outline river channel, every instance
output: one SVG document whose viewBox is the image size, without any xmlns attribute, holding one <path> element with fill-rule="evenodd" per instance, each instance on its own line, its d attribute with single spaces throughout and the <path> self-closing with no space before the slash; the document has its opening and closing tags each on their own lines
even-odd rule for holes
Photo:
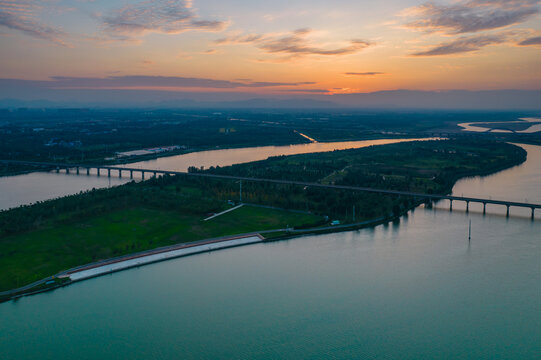
<svg viewBox="0 0 541 360">
<path fill-rule="evenodd" d="M 153 160 L 135 162 L 122 166 L 126 167 L 163 170 L 186 172 L 190 166 L 208 168 L 212 166 L 228 166 L 234 164 L 263 160 L 272 156 L 289 155 L 331 151 L 380 145 L 417 140 L 415 139 L 381 139 L 373 140 L 321 143 L 300 144 L 284 146 L 271 146 L 203 151 L 168 157 L 163 157 Z M 8 209 L 14 207 L 74 194 L 94 188 L 104 188 L 122 184 L 131 181 L 125 172 L 123 179 L 118 177 L 116 172 L 109 178 L 102 170 L 101 177 L 96 175 L 96 170 L 92 170 L 89 176 L 85 172 L 78 176 L 73 170 L 70 174 L 51 172 L 37 172 L 16 176 L 0 177 L 0 210 Z M 140 173 L 134 173 L 134 180 L 140 180 Z"/>
<path fill-rule="evenodd" d="M 539 214 L 534 222 L 513 208 L 508 219 L 494 205 L 484 216 L 478 208 L 466 213 L 455 203 L 451 213 L 442 202 L 434 209 L 417 208 L 397 222 L 357 231 L 304 237 L 285 241 L 252 245 L 163 262 L 77 283 L 61 289 L 0 304 L 0 359 L 11 359 L 345 359 L 360 358 L 367 359 L 538 359 L 541 352 L 541 223 Z M 456 184 L 454 194 L 541 202 L 541 147 L 525 146 L 529 158 L 524 164 L 488 177 L 465 179 Z M 468 224 L 472 221 L 472 240 L 468 241 Z"/>
</svg>

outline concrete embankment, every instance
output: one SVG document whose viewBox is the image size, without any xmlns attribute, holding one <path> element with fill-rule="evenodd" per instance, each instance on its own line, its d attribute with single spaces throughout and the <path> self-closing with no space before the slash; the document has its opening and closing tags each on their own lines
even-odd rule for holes
<svg viewBox="0 0 541 360">
<path fill-rule="evenodd" d="M 0 302 L 6 301 L 10 299 L 34 294 L 52 290 L 75 282 L 157 262 L 185 256 L 217 250 L 270 241 L 278 241 L 300 236 L 322 233 L 352 230 L 368 226 L 374 226 L 383 222 L 392 220 L 392 218 L 379 218 L 374 220 L 336 226 L 329 226 L 307 229 L 275 229 L 246 234 L 210 239 L 183 244 L 179 244 L 110 259 L 73 268 L 17 289 L 0 292 Z M 265 239 L 261 234 L 273 233 L 282 232 L 286 234 L 275 238 Z"/>
<path fill-rule="evenodd" d="M 94 263 L 76 267 L 19 288 L 6 291 L 0 292 L 0 303 L 12 299 L 48 291 L 68 285 L 73 282 L 87 279 L 131 268 L 185 256 L 222 249 L 235 247 L 263 242 L 265 238 L 258 233 L 251 233 L 239 235 L 223 237 L 188 243 L 169 246 L 125 256 L 110 259 Z"/>
<path fill-rule="evenodd" d="M 234 247 L 262 242 L 264 238 L 259 233 L 247 236 L 223 238 L 188 244 L 171 248 L 155 250 L 102 263 L 88 265 L 67 271 L 59 275 L 59 277 L 68 277 L 72 281 L 78 281 L 135 267 L 179 257 L 221 249 Z"/>
</svg>

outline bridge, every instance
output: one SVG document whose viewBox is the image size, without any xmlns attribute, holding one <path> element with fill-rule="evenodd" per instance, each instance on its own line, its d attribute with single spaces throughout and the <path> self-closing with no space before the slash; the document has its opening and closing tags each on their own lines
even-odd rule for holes
<svg viewBox="0 0 541 360">
<path fill-rule="evenodd" d="M 428 203 L 436 202 L 442 200 L 448 200 L 450 203 L 450 210 L 452 210 L 453 203 L 458 201 L 466 203 L 466 210 L 468 213 L 470 203 L 476 203 L 483 204 L 483 214 L 486 214 L 486 208 L 488 204 L 493 205 L 505 206 L 507 210 L 506 215 L 509 216 L 511 207 L 525 208 L 531 209 L 531 218 L 534 219 L 536 209 L 541 209 L 541 204 L 536 204 L 510 201 L 437 194 L 425 194 L 412 192 L 343 185 L 331 185 L 309 182 L 273 179 L 245 177 L 194 172 L 183 172 L 153 169 L 145 169 L 116 166 L 112 166 L 81 164 L 69 164 L 42 162 L 21 161 L 11 160 L 0 160 L 0 163 L 7 164 L 32 166 L 54 170 L 58 173 L 62 170 L 68 174 L 73 170 L 76 174 L 80 174 L 81 170 L 89 176 L 91 169 L 96 169 L 98 177 L 102 171 L 106 171 L 108 177 L 111 177 L 111 172 L 117 172 L 120 179 L 122 176 L 123 172 L 129 173 L 132 180 L 134 173 L 140 173 L 143 180 L 145 179 L 145 174 L 150 174 L 154 177 L 161 175 L 178 175 L 209 178 L 221 179 L 252 182 L 261 182 L 288 185 L 294 185 L 312 187 L 354 191 L 411 197 L 418 200 L 422 200 Z"/>
</svg>

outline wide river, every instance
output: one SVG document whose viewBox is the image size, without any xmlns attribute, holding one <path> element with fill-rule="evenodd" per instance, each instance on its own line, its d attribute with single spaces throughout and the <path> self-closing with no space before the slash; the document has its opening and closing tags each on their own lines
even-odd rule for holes
<svg viewBox="0 0 541 360">
<path fill-rule="evenodd" d="M 272 156 L 301 154 L 357 148 L 416 140 L 417 139 L 380 139 L 374 140 L 322 143 L 299 144 L 286 146 L 272 146 L 204 151 L 127 164 L 123 167 L 165 170 L 185 172 L 192 166 L 208 168 L 212 166 L 228 166 L 234 164 L 262 160 Z M 118 178 L 116 171 L 109 179 L 102 170 L 101 177 L 96 177 L 96 169 L 88 177 L 85 172 L 80 175 L 51 172 L 32 173 L 24 175 L 5 177 L 0 177 L 0 210 L 73 194 L 94 188 L 103 188 L 122 184 L 130 181 L 129 177 Z M 140 180 L 140 174 L 137 173 L 133 175 L 136 180 Z"/>
<path fill-rule="evenodd" d="M 541 349 L 541 220 L 529 220 L 529 212 L 520 217 L 513 207 L 510 218 L 496 214 L 502 210 L 493 205 L 485 217 L 474 208 L 468 215 L 455 204 L 451 213 L 442 205 L 434 210 L 419 208 L 397 222 L 372 229 L 298 238 L 286 241 L 253 245 L 168 261 L 81 282 L 55 291 L 0 304 L 0 359 L 351 359 L 355 358 L 416 359 L 538 359 Z M 529 156 L 525 164 L 488 177 L 461 180 L 455 187 L 454 193 L 541 203 L 541 147 L 525 146 Z M 469 219 L 472 223 L 472 241 L 467 240 Z"/>
</svg>

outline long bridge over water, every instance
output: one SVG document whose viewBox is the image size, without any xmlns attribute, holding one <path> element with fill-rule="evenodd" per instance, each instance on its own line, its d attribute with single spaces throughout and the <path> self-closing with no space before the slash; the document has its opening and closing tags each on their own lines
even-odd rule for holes
<svg viewBox="0 0 541 360">
<path fill-rule="evenodd" d="M 115 166 L 80 164 L 71 164 L 7 160 L 0 160 L 0 163 L 7 164 L 33 166 L 50 170 L 55 170 L 58 174 L 61 170 L 68 174 L 73 171 L 77 174 L 84 173 L 90 175 L 91 169 L 96 169 L 98 177 L 102 171 L 107 172 L 107 176 L 111 178 L 112 172 L 117 172 L 119 178 L 122 177 L 123 172 L 128 173 L 132 180 L 134 173 L 140 173 L 143 180 L 145 179 L 145 174 L 150 174 L 154 177 L 161 175 L 178 175 L 222 179 L 253 182 L 262 182 L 278 184 L 303 186 L 364 192 L 411 197 L 415 199 L 423 200 L 428 203 L 444 200 L 450 201 L 450 210 L 452 210 L 453 202 L 456 201 L 464 202 L 468 212 L 470 203 L 476 203 L 483 204 L 483 213 L 485 215 L 487 204 L 505 206 L 507 210 L 506 215 L 509 216 L 511 207 L 526 208 L 531 209 L 531 218 L 534 219 L 536 209 L 541 209 L 541 204 L 479 198 L 449 195 L 416 193 L 414 192 L 380 189 L 364 187 L 341 185 L 331 185 L 309 182 L 285 180 L 223 175 L 195 172 L 184 172 L 153 169 L 146 169 Z"/>
</svg>

